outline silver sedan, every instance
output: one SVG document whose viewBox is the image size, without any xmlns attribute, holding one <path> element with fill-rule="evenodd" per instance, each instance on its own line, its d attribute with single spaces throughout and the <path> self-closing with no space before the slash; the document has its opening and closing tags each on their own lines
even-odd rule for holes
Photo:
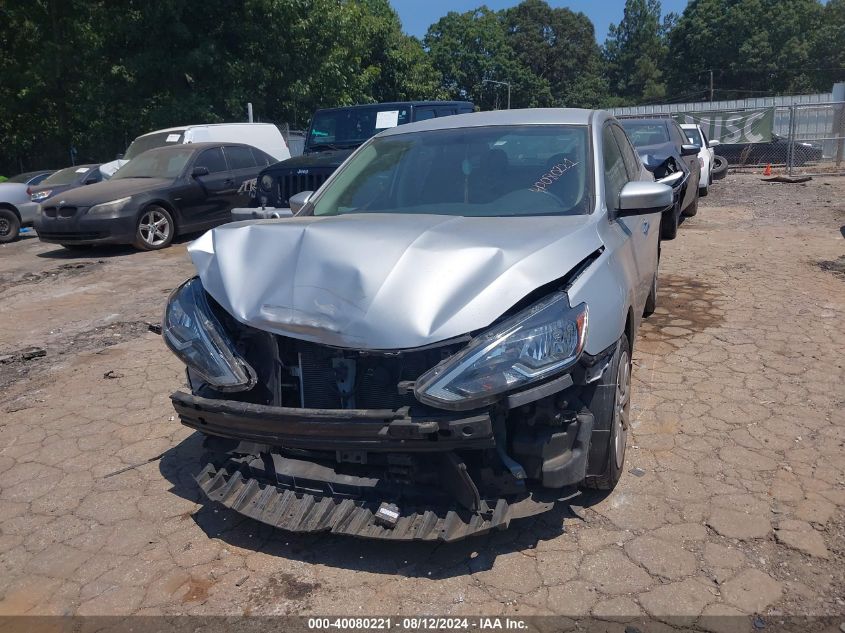
<svg viewBox="0 0 845 633">
<path fill-rule="evenodd" d="M 391 128 L 362 145 L 317 192 L 293 197 L 294 218 L 233 223 L 209 231 L 189 248 L 199 275 L 175 290 L 167 305 L 163 329 L 166 343 L 186 363 L 191 391 L 171 396 L 182 423 L 205 433 L 212 456 L 197 479 L 207 496 L 254 518 L 291 531 L 320 530 L 390 539 L 453 539 L 506 526 L 511 519 L 540 512 L 577 487 L 613 488 L 623 472 L 631 391 L 631 352 L 642 316 L 656 308 L 660 213 L 672 205 L 672 189 L 652 180 L 616 120 L 603 111 L 540 108 L 459 115 Z"/>
</svg>

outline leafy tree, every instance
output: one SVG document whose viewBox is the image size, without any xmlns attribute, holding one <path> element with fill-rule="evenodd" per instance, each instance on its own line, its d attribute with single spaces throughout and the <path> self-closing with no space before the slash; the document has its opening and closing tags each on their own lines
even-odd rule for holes
<svg viewBox="0 0 845 633">
<path fill-rule="evenodd" d="M 825 63 L 813 56 L 814 35 L 822 26 L 824 7 L 818 0 L 692 0 L 669 35 L 671 68 L 670 87 L 674 93 L 698 92 L 702 96 L 706 93 L 707 70 L 713 69 L 717 99 L 797 93 L 830 88 L 820 85 L 813 69 Z"/>
<path fill-rule="evenodd" d="M 643 101 L 655 101 L 665 98 L 667 92 L 664 77 L 664 70 L 667 58 L 666 30 L 671 26 L 671 17 L 668 22 L 661 22 L 661 5 L 659 0 L 626 0 L 623 20 L 617 25 L 611 24 L 603 51 L 606 64 L 606 71 L 611 91 L 621 102 L 632 103 Z"/>
<path fill-rule="evenodd" d="M 443 86 L 450 98 L 471 100 L 487 110 L 495 105 L 497 92 L 494 86 L 484 83 L 485 80 L 505 81 L 514 83 L 525 77 L 506 38 L 499 15 L 485 7 L 463 13 L 450 12 L 430 27 L 423 41 L 433 65 L 443 78 Z"/>
<path fill-rule="evenodd" d="M 595 107 L 606 98 L 606 87 L 601 76 L 601 59 L 592 23 L 583 13 L 575 13 L 566 8 L 551 8 L 545 0 L 525 0 L 518 5 L 502 12 L 502 20 L 507 36 L 507 41 L 514 52 L 516 59 L 534 81 L 526 82 L 525 87 L 533 92 L 533 105 L 564 107 Z"/>
</svg>

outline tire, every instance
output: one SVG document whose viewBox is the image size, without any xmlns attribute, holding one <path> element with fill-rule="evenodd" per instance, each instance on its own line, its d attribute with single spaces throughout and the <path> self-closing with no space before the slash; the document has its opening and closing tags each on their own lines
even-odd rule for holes
<svg viewBox="0 0 845 633">
<path fill-rule="evenodd" d="M 667 241 L 675 239 L 677 235 L 678 225 L 678 217 L 677 208 L 679 203 L 676 203 L 672 210 L 667 214 L 662 215 L 660 226 L 661 240 Z"/>
<path fill-rule="evenodd" d="M 698 206 L 700 194 L 697 191 L 693 200 L 681 214 L 685 217 L 693 217 L 697 214 L 698 210 Z"/>
<path fill-rule="evenodd" d="M 706 197 L 709 193 L 709 186 L 704 186 L 706 187 L 700 187 L 699 190 L 699 197 Z M 709 175 L 708 178 L 709 180 Z"/>
<path fill-rule="evenodd" d="M 658 280 L 658 271 L 655 270 L 654 276 L 651 288 L 643 309 L 643 316 L 646 317 L 650 316 L 654 313 L 657 306 Z"/>
<path fill-rule="evenodd" d="M 714 158 L 713 166 L 711 168 L 711 180 L 713 181 L 722 179 L 727 175 L 728 167 L 728 160 L 722 156 L 716 155 Z"/>
<path fill-rule="evenodd" d="M 93 245 L 89 244 L 82 244 L 64 243 L 60 245 L 66 249 L 72 251 L 85 251 L 93 249 Z"/>
<path fill-rule="evenodd" d="M 9 243 L 18 239 L 20 230 L 20 220 L 14 211 L 7 209 L 0 209 L 0 243 Z"/>
<path fill-rule="evenodd" d="M 608 448 L 605 452 L 605 462 L 599 470 L 600 474 L 588 476 L 584 482 L 584 487 L 602 490 L 612 490 L 618 482 L 624 469 L 624 464 L 630 415 L 631 371 L 630 347 L 628 342 L 627 335 L 623 334 L 619 340 L 619 344 L 611 362 L 600 380 L 600 384 L 610 388 L 596 388 L 588 407 L 595 417 L 595 428 L 601 429 L 609 428 Z M 606 437 L 603 433 L 592 437 Z M 588 466 L 588 472 L 597 470 Z"/>
<path fill-rule="evenodd" d="M 169 246 L 174 238 L 175 226 L 173 218 L 169 211 L 158 205 L 150 205 L 143 210 L 139 216 L 136 226 L 136 238 L 132 245 L 139 250 L 158 250 Z"/>
</svg>

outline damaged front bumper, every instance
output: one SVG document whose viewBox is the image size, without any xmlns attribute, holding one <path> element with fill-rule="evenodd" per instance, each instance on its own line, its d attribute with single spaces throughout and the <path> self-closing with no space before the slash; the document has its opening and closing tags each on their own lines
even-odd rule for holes
<svg viewBox="0 0 845 633">
<path fill-rule="evenodd" d="M 313 409 L 270 406 L 198 396 L 178 391 L 170 397 L 182 423 L 206 435 L 206 446 L 213 456 L 196 479 L 208 499 L 256 520 L 293 532 L 326 532 L 390 540 L 455 540 L 508 527 L 511 520 L 547 512 L 557 500 L 574 494 L 574 485 L 584 479 L 594 419 L 586 410 L 554 425 L 521 425 L 506 451 L 501 435 L 497 444 L 496 416 L 505 414 L 492 410 L 412 416 L 408 409 Z M 561 387 L 572 386 L 571 379 L 529 390 L 506 401 L 514 409 L 538 409 L 538 400 L 555 396 Z"/>
</svg>

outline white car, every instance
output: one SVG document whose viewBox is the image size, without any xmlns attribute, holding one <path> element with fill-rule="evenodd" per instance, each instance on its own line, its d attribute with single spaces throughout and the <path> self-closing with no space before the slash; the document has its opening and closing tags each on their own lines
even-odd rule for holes
<svg viewBox="0 0 845 633">
<path fill-rule="evenodd" d="M 125 154 L 110 162 L 101 165 L 100 170 L 104 178 L 110 178 L 117 170 L 139 154 L 150 149 L 169 145 L 205 142 L 221 142 L 246 144 L 257 148 L 268 154 L 277 161 L 285 160 L 291 157 L 288 146 L 279 130 L 275 125 L 267 123 L 224 123 L 175 127 L 155 131 L 137 137 L 129 146 Z"/>
<path fill-rule="evenodd" d="M 22 226 L 31 226 L 34 219 L 26 210 L 27 205 L 31 207 L 30 194 L 30 188 L 40 183 L 53 173 L 53 170 L 40 170 L 20 174 L 0 183 L 0 244 L 11 242 L 17 239 Z"/>
<path fill-rule="evenodd" d="M 715 150 L 712 148 L 720 142 L 708 139 L 701 128 L 698 124 L 680 124 L 681 128 L 691 144 L 699 145 L 701 148 L 698 155 L 699 161 L 701 168 L 701 177 L 699 183 L 699 196 L 703 197 L 707 195 L 709 190 L 709 185 L 713 182 L 712 173 L 712 169 L 714 164 Z"/>
</svg>

